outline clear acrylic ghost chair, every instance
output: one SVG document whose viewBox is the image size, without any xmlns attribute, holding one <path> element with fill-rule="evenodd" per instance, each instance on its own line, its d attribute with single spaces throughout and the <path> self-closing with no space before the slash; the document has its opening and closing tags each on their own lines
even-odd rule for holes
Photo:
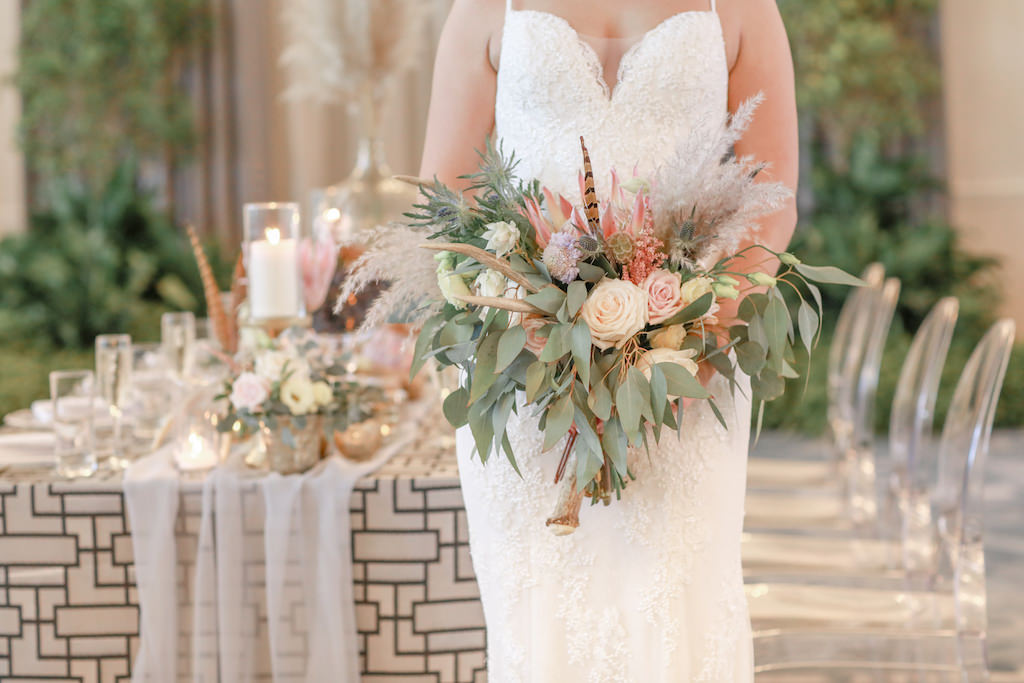
<svg viewBox="0 0 1024 683">
<path fill-rule="evenodd" d="M 839 315 L 829 352 L 828 375 L 828 419 L 831 450 L 841 452 L 845 450 L 852 428 L 853 400 L 851 370 L 859 365 L 866 346 L 863 321 L 869 317 L 864 311 L 872 304 L 870 291 L 884 286 L 885 270 L 881 263 L 871 263 L 860 276 L 867 286 L 853 289 L 848 295 Z M 799 460 L 752 456 L 748 463 L 748 485 L 753 488 L 764 487 L 768 488 L 801 486 L 815 487 L 836 481 L 835 460 L 819 458 L 820 453 L 811 453 L 812 457 Z"/>
<path fill-rule="evenodd" d="M 839 496 L 825 487 L 801 491 L 797 496 L 793 490 L 757 491 L 753 483 L 746 500 L 746 528 L 751 529 L 821 528 L 851 530 L 863 535 L 873 533 L 877 515 L 874 418 L 875 396 L 878 385 L 881 361 L 900 290 L 899 280 L 891 277 L 878 287 L 865 287 L 854 293 L 857 298 L 847 319 L 843 323 L 841 351 L 830 361 L 829 386 L 829 421 L 834 479 L 840 486 Z"/>
<path fill-rule="evenodd" d="M 791 584 L 750 584 L 746 587 L 755 634 L 755 661 L 762 672 L 849 667 L 854 661 L 871 669 L 922 673 L 922 680 L 987 681 L 987 606 L 983 544 L 983 485 L 993 420 L 1015 334 L 1014 321 L 1002 319 L 990 330 L 972 354 L 958 381 L 938 449 L 938 482 L 930 496 L 930 515 L 937 551 L 920 578 L 925 581 L 908 580 L 902 589 Z"/>
<path fill-rule="evenodd" d="M 890 415 L 888 467 L 890 473 L 884 508 L 886 513 L 877 538 L 833 538 L 776 533 L 745 533 L 743 539 L 744 573 L 749 577 L 823 571 L 833 573 L 887 572 L 896 577 L 920 564 L 933 545 L 928 534 L 928 493 L 935 485 L 935 454 L 932 426 L 939 384 L 958 315 L 959 303 L 954 297 L 939 300 L 916 332 L 902 367 Z"/>
</svg>

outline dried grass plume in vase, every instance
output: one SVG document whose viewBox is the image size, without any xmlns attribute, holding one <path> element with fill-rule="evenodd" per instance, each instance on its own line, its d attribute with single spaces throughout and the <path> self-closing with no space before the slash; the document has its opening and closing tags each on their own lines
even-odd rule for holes
<svg viewBox="0 0 1024 683">
<path fill-rule="evenodd" d="M 429 359 L 460 368 L 461 386 L 444 399 L 444 414 L 455 427 L 469 426 L 482 463 L 499 453 L 519 470 L 506 430 L 511 413 L 525 411 L 538 416 L 546 453 L 558 459 L 554 484 L 563 487 L 547 525 L 557 534 L 571 533 L 578 525 L 582 499 L 608 504 L 624 495 L 633 476 L 629 462 L 666 428 L 683 433 L 686 399 L 707 401 L 720 421 L 725 422 L 713 398 L 696 377 L 701 366 L 711 366 L 737 389 L 736 371 L 750 375 L 752 398 L 762 405 L 783 395 L 785 379 L 800 376 L 795 346 L 813 349 L 820 330 L 821 298 L 814 282 L 856 285 L 861 281 L 836 268 L 807 266 L 795 256 L 755 245 L 733 253 L 756 229 L 756 219 L 779 208 L 790 193 L 782 185 L 757 179 L 763 164 L 725 155 L 749 124 L 757 99 L 720 123 L 713 135 L 698 130 L 649 178 L 611 173 L 608 196 L 598 196 L 585 142 L 582 138 L 578 201 L 542 189 L 538 180 L 515 177 L 516 159 L 489 145 L 470 181 L 472 201 L 435 180 L 421 185 L 422 200 L 409 215 L 410 223 L 381 229 L 355 266 L 338 304 L 371 282 L 383 279 L 391 284 L 370 309 L 367 325 L 405 315 L 421 326 L 414 355 L 414 374 Z M 784 264 L 781 274 L 738 272 L 731 267 L 738 256 L 757 251 Z M 717 300 L 745 295 L 736 321 L 719 321 Z M 795 314 L 781 292 L 784 283 L 795 306 Z"/>
<path fill-rule="evenodd" d="M 419 0 L 285 0 L 281 16 L 287 43 L 279 61 L 290 77 L 286 97 L 326 102 L 335 102 L 354 95 L 363 83 L 383 80 L 413 66 L 426 50 L 427 33 L 424 23 L 432 4 Z"/>
</svg>

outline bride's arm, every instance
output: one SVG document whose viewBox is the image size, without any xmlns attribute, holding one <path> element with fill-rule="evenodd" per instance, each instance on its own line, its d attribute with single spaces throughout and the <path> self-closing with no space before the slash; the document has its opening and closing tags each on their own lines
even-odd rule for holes
<svg viewBox="0 0 1024 683">
<path fill-rule="evenodd" d="M 454 187 L 465 186 L 457 177 L 477 169 L 477 150 L 482 150 L 493 128 L 496 74 L 492 64 L 495 47 L 491 40 L 496 40 L 503 22 L 504 4 L 501 0 L 456 0 L 443 29 L 436 57 L 425 142 L 420 173 L 423 178 L 438 177 L 442 182 Z"/>
<path fill-rule="evenodd" d="M 770 164 L 770 168 L 762 174 L 764 181 L 781 181 L 795 193 L 798 180 L 799 144 L 792 58 L 785 29 L 774 0 L 720 0 L 719 5 L 727 24 L 734 27 L 735 61 L 730 73 L 729 107 L 732 112 L 744 101 L 761 92 L 765 96 L 750 127 L 735 149 L 737 156 L 750 156 Z M 797 214 L 795 196 L 779 211 L 762 219 L 760 229 L 743 247 L 756 242 L 780 252 L 787 248 L 796 225 Z M 753 250 L 737 261 L 732 269 L 742 272 L 764 271 L 774 275 L 779 265 L 774 258 L 765 262 L 766 251 Z M 733 319 L 738 308 L 738 302 L 722 301 L 722 321 Z"/>
</svg>

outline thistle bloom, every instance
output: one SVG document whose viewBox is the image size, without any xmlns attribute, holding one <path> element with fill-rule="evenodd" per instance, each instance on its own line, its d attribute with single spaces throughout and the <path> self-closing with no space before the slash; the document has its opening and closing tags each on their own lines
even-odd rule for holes
<svg viewBox="0 0 1024 683">
<path fill-rule="evenodd" d="M 543 262 L 553 277 L 566 284 L 576 279 L 579 273 L 578 262 L 582 257 L 582 253 L 577 244 L 577 236 L 569 231 L 562 231 L 552 234 L 549 242 L 543 253 Z"/>
</svg>

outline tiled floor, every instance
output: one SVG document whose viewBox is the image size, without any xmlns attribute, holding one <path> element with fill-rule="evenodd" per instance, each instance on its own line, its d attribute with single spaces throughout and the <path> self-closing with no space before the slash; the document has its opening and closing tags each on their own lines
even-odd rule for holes
<svg viewBox="0 0 1024 683">
<path fill-rule="evenodd" d="M 989 620 L 989 647 L 993 681 L 1024 683 L 1024 431 L 1000 431 L 993 435 L 986 479 L 985 498 L 985 538 Z M 824 448 L 820 443 L 805 441 L 794 443 L 794 437 L 786 434 L 764 434 L 752 454 L 757 457 L 807 457 Z"/>
</svg>

